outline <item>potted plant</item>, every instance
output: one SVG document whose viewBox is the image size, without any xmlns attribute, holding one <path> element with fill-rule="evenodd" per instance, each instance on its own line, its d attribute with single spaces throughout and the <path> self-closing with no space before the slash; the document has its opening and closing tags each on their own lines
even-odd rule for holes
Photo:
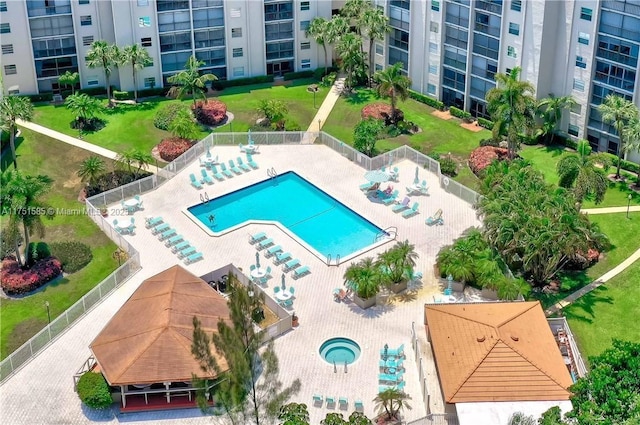
<svg viewBox="0 0 640 425">
<path fill-rule="evenodd" d="M 294 327 L 298 327 L 299 324 L 298 317 L 295 312 L 293 312 L 292 317 L 292 326 Z"/>
<path fill-rule="evenodd" d="M 385 424 L 399 423 L 400 415 L 401 410 L 405 408 L 409 410 L 412 408 L 409 404 L 407 400 L 411 400 L 410 396 L 402 391 L 394 388 L 390 388 L 381 392 L 380 392 L 374 400 L 381 418 L 383 418 Z"/>
<path fill-rule="evenodd" d="M 367 257 L 359 262 L 351 264 L 344 273 L 345 284 L 355 292 L 353 299 L 355 304 L 361 308 L 366 309 L 375 305 L 376 299 L 375 297 L 379 290 L 381 281 L 381 276 L 379 272 L 379 268 L 374 261 L 372 257 Z"/>
<path fill-rule="evenodd" d="M 100 210 L 100 214 L 104 217 L 108 217 L 108 208 L 105 206 L 101 206 L 99 210 Z"/>
<path fill-rule="evenodd" d="M 415 251 L 415 247 L 407 240 L 403 242 L 399 242 L 392 248 L 378 255 L 378 264 L 385 284 L 389 287 L 392 292 L 397 293 L 407 289 L 408 281 L 411 279 L 418 255 Z"/>
</svg>

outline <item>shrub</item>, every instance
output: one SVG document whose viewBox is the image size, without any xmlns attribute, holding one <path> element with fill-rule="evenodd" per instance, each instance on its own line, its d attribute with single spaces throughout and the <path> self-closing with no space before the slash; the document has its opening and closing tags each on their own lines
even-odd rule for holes
<svg viewBox="0 0 640 425">
<path fill-rule="evenodd" d="M 313 76 L 316 80 L 321 81 L 325 75 L 325 68 L 323 67 L 319 67 L 313 72 Z M 329 67 L 328 70 L 329 71 L 327 75 L 332 74 L 330 73 L 335 73 L 339 70 L 338 69 L 334 67 Z"/>
<path fill-rule="evenodd" d="M 136 174 L 132 171 L 117 169 L 110 173 L 107 173 L 99 176 L 93 184 L 88 185 L 85 189 L 87 198 L 91 197 L 102 192 L 116 188 L 146 177 L 152 175 L 152 173 L 141 170 Z"/>
<path fill-rule="evenodd" d="M 91 117 L 93 118 L 83 119 L 81 118 L 72 120 L 70 123 L 71 128 L 77 129 L 82 122 L 82 130 L 91 132 L 94 131 L 98 131 L 106 126 L 106 121 L 100 118 L 96 117 Z"/>
<path fill-rule="evenodd" d="M 440 165 L 441 173 L 451 177 L 455 177 L 457 174 L 457 163 L 452 158 L 448 157 L 445 157 L 440 159 Z"/>
<path fill-rule="evenodd" d="M 302 129 L 300 125 L 296 122 L 291 120 L 287 120 L 285 123 L 285 131 L 301 131 Z"/>
<path fill-rule="evenodd" d="M 89 246 L 80 242 L 74 241 L 67 242 L 54 242 L 49 245 L 52 254 L 59 259 L 63 270 L 66 273 L 73 273 L 85 267 L 93 258 L 91 250 Z"/>
<path fill-rule="evenodd" d="M 185 152 L 193 146 L 192 142 L 185 139 L 180 138 L 176 137 L 170 137 L 172 138 L 163 139 L 160 144 L 157 145 L 157 149 L 160 156 L 164 161 L 170 162 L 174 160 Z"/>
<path fill-rule="evenodd" d="M 227 109 L 226 104 L 221 101 L 212 99 L 209 99 L 205 101 L 198 101 L 192 108 L 194 115 L 199 122 L 205 125 L 214 126 L 223 122 L 226 118 Z"/>
<path fill-rule="evenodd" d="M 20 232 L 11 232 L 6 228 L 1 230 L 0 231 L 0 259 L 3 259 L 14 253 L 16 242 L 16 237 L 20 244 L 23 240 L 22 236 Z"/>
<path fill-rule="evenodd" d="M 44 94 L 40 94 L 26 95 L 31 101 L 32 102 L 48 102 L 53 100 L 53 94 L 51 93 L 46 93 Z"/>
<path fill-rule="evenodd" d="M 186 108 L 180 103 L 169 103 L 162 106 L 156 113 L 154 119 L 154 126 L 159 129 L 168 131 L 169 126 L 179 111 Z"/>
<path fill-rule="evenodd" d="M 336 72 L 332 72 L 327 75 L 323 77 L 322 78 L 320 84 L 321 86 L 325 87 L 329 87 L 333 85 L 334 84 L 337 77 L 337 73 Z"/>
<path fill-rule="evenodd" d="M 422 94 L 413 90 L 409 90 L 409 97 L 419 102 L 427 105 L 439 110 L 444 110 L 444 103 L 438 100 Z"/>
<path fill-rule="evenodd" d="M 32 264 L 36 262 L 40 259 L 43 259 L 51 256 L 50 247 L 44 242 L 30 242 L 27 251 L 28 258 L 27 263 Z"/>
<path fill-rule="evenodd" d="M 86 371 L 79 379 L 77 385 L 77 392 L 80 399 L 86 406 L 96 409 L 105 409 L 110 407 L 113 402 L 108 385 L 102 374 L 90 371 Z"/>
<path fill-rule="evenodd" d="M 133 94 L 126 91 L 121 91 L 115 90 L 113 93 L 113 98 L 117 100 L 124 100 L 131 99 L 133 98 Z"/>
<path fill-rule="evenodd" d="M 264 76 L 260 76 L 245 78 L 229 80 L 219 80 L 212 82 L 212 87 L 216 90 L 223 90 L 224 88 L 231 87 L 249 85 L 256 84 L 274 82 L 274 75 L 266 75 Z"/>
<path fill-rule="evenodd" d="M 314 76 L 314 71 L 312 70 L 304 70 L 306 71 L 293 72 L 285 73 L 283 76 L 285 81 L 303 78 L 309 78 Z"/>
<path fill-rule="evenodd" d="M 477 118 L 478 124 L 478 125 L 489 130 L 492 130 L 494 126 L 494 123 L 491 121 L 487 119 L 480 117 Z"/>
<path fill-rule="evenodd" d="M 152 88 L 140 90 L 138 92 L 138 98 L 149 97 L 166 95 L 169 89 L 168 87 L 165 88 L 163 87 L 159 88 Z"/>
<path fill-rule="evenodd" d="M 640 167 L 640 165 L 627 161 L 623 159 L 621 164 L 621 168 L 630 172 L 637 173 Z M 617 156 L 613 154 L 605 153 L 606 156 L 611 159 L 612 163 L 614 167 L 617 167 L 618 162 L 618 158 Z"/>
<path fill-rule="evenodd" d="M 471 120 L 473 119 L 472 115 L 468 112 L 462 110 L 452 106 L 449 109 L 450 114 L 455 117 L 465 120 Z"/>
<path fill-rule="evenodd" d="M 9 295 L 22 294 L 30 292 L 45 284 L 58 276 L 62 273 L 62 269 L 60 261 L 54 257 L 49 257 L 37 262 L 27 269 L 22 269 L 14 256 L 8 256 L 2 262 L 2 268 L 0 272 L 0 284 L 5 293 Z"/>
<path fill-rule="evenodd" d="M 481 139 L 479 143 L 479 146 L 483 147 L 484 146 L 488 146 L 499 147 L 500 141 L 492 138 L 488 138 L 490 139 Z"/>
<path fill-rule="evenodd" d="M 483 146 L 475 149 L 472 152 L 469 159 L 469 166 L 474 173 L 475 174 L 480 177 L 482 172 L 495 160 L 502 160 L 508 158 L 508 149 L 490 146 Z"/>
<path fill-rule="evenodd" d="M 89 95 L 89 96 L 106 95 L 106 88 L 104 87 L 94 87 L 90 88 L 87 88 L 79 90 L 75 93 L 83 93 Z"/>
</svg>

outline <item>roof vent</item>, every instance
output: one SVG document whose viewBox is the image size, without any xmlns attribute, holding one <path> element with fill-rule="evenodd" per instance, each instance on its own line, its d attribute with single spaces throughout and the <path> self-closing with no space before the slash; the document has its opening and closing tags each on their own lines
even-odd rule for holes
<svg viewBox="0 0 640 425">
<path fill-rule="evenodd" d="M 477 343 L 478 341 L 479 343 L 484 342 L 486 338 L 483 335 L 482 337 L 478 337 L 477 339 Z"/>
<path fill-rule="evenodd" d="M 511 338 L 512 340 L 517 342 L 518 340 L 519 342 L 519 337 L 515 336 L 512 335 Z"/>
</svg>

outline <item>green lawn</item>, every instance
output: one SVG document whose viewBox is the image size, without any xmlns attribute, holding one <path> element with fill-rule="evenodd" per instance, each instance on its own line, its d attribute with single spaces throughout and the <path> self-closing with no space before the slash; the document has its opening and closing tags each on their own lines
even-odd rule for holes
<svg viewBox="0 0 640 425">
<path fill-rule="evenodd" d="M 114 270 L 118 263 L 112 259 L 112 254 L 117 247 L 86 215 L 59 215 L 50 221 L 45 221 L 46 231 L 45 242 L 60 241 L 80 241 L 92 247 L 93 260 L 83 269 L 58 280 L 33 294 L 19 299 L 0 299 L 0 354 L 3 359 L 47 324 L 47 313 L 44 302 L 49 302 L 52 319 L 62 313 Z M 81 162 L 90 154 L 85 151 L 54 140 L 22 128 L 23 137 L 17 148 L 19 169 L 29 174 L 45 174 L 54 179 L 53 187 L 46 200 L 53 208 L 70 209 L 82 209 L 84 205 L 77 201 L 82 184 L 75 173 Z M 37 241 L 38 237 L 32 236 L 32 240 Z"/>
<path fill-rule="evenodd" d="M 640 317 L 640 261 L 637 261 L 627 269 L 602 286 L 587 294 L 563 310 L 571 328 L 577 339 L 580 350 L 584 357 L 597 355 L 610 346 L 613 338 L 622 339 L 640 343 L 640 327 L 637 322 Z"/>
</svg>

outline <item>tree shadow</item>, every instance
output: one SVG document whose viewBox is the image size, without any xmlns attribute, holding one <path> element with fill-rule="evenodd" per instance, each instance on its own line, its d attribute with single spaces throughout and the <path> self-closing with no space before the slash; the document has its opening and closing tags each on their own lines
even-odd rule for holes
<svg viewBox="0 0 640 425">
<path fill-rule="evenodd" d="M 563 309 L 563 313 L 566 318 L 575 320 L 590 324 L 594 322 L 595 316 L 594 307 L 598 304 L 606 303 L 607 304 L 613 304 L 613 298 L 605 294 L 607 290 L 606 286 L 600 286 L 599 288 L 584 295 L 574 302 L 567 308 Z"/>
<path fill-rule="evenodd" d="M 157 100 L 155 99 L 150 100 L 135 104 L 136 105 L 122 104 L 118 104 L 113 107 L 108 108 L 104 108 L 102 111 L 103 114 L 108 116 L 113 115 L 121 115 L 133 111 L 145 111 L 150 110 L 155 108 L 157 103 L 158 103 L 163 99 L 159 98 Z"/>
<path fill-rule="evenodd" d="M 10 143 L 7 141 L 6 145 L 2 151 L 2 154 L 0 160 L 0 170 L 4 171 L 13 164 L 12 152 L 11 151 Z M 17 150 L 24 140 L 24 136 L 20 136 L 15 138 L 14 142 L 15 146 L 17 159 L 20 160 L 20 155 Z"/>
<path fill-rule="evenodd" d="M 367 309 L 362 309 L 357 305 L 353 302 L 348 304 L 349 309 L 354 313 L 364 318 L 372 319 L 381 317 L 385 314 L 391 312 L 396 308 L 393 304 L 389 303 L 382 305 L 376 305 Z"/>
<path fill-rule="evenodd" d="M 544 147 L 545 152 L 551 154 L 552 157 L 556 157 L 562 155 L 565 151 L 565 146 L 559 145 L 549 145 Z"/>
<path fill-rule="evenodd" d="M 371 100 L 371 94 L 363 91 L 364 90 L 359 90 L 353 93 L 352 93 L 346 97 L 346 102 L 350 104 L 358 105 L 366 103 Z"/>
</svg>

